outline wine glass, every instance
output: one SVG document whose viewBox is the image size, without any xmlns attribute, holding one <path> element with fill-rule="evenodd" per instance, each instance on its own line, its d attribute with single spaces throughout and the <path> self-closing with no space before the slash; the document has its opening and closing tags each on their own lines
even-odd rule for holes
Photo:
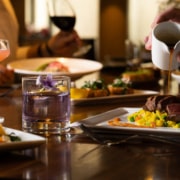
<svg viewBox="0 0 180 180">
<path fill-rule="evenodd" d="M 75 25 L 76 19 L 75 11 L 74 10 L 68 0 L 47 0 L 47 5 L 51 21 L 52 21 L 54 25 L 63 31 L 72 31 Z M 75 53 L 74 51 L 73 56 L 76 57 L 81 56 L 85 54 L 91 49 L 91 45 L 85 45 L 80 47 L 79 48 Z"/>
<path fill-rule="evenodd" d="M 8 57 L 10 53 L 9 42 L 8 40 L 4 39 L 0 39 L 0 61 L 2 61 Z M 0 116 L 0 123 L 1 125 L 4 121 L 4 117 Z M 10 90 L 6 91 L 4 94 L 3 92 L 3 95 L 9 91 Z"/>
<path fill-rule="evenodd" d="M 4 39 L 0 39 L 0 61 L 2 61 L 8 57 L 10 53 L 9 42 L 8 40 Z"/>
</svg>

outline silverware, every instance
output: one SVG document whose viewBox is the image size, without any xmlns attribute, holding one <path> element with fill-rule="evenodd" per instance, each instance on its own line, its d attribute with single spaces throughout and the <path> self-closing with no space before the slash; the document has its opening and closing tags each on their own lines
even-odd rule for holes
<svg viewBox="0 0 180 180">
<path fill-rule="evenodd" d="M 95 141 L 103 145 L 111 146 L 114 145 L 118 145 L 126 143 L 139 143 L 143 141 L 157 142 L 169 144 L 173 145 L 180 146 L 180 139 L 173 137 L 162 136 L 153 134 L 121 134 L 123 135 L 109 134 L 104 132 L 102 133 L 93 132 L 93 130 L 92 129 L 87 127 L 82 124 L 80 125 L 81 129 L 90 137 Z"/>
<path fill-rule="evenodd" d="M 130 143 L 130 140 L 147 140 L 153 142 L 158 142 L 168 144 L 179 146 L 180 146 L 180 139 L 179 141 L 172 139 L 165 138 L 161 136 L 149 134 L 145 134 L 141 135 L 132 135 L 126 138 L 115 141 L 107 140 L 103 142 L 107 144 L 106 145 L 110 146 L 112 145 L 116 145 L 124 143 Z"/>
</svg>

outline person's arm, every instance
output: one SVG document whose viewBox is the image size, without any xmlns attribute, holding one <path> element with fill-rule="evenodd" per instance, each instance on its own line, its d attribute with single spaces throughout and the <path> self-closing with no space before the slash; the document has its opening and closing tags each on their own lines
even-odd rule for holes
<svg viewBox="0 0 180 180">
<path fill-rule="evenodd" d="M 71 57 L 72 55 L 77 49 L 81 44 L 81 41 L 76 31 L 68 32 L 63 32 L 63 31 L 51 37 L 48 41 L 43 43 L 30 46 L 27 46 L 18 48 L 17 57 L 19 59 L 25 58 L 44 57 L 55 57 L 60 56 L 67 57 Z"/>
</svg>

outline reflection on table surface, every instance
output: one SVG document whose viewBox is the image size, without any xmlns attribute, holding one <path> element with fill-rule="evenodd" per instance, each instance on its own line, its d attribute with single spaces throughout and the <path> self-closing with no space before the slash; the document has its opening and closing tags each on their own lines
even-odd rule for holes
<svg viewBox="0 0 180 180">
<path fill-rule="evenodd" d="M 39 147 L 22 151 L 8 152 L 1 152 L 0 179 L 76 179 L 99 179 L 146 179 L 179 179 L 180 177 L 178 170 L 180 162 L 179 151 L 179 146 L 162 143 L 141 141 L 134 143 L 111 146 L 101 145 L 95 142 L 78 128 L 73 128 L 70 133 L 65 136 L 54 136 L 48 137 L 46 143 Z M 0 116 L 4 116 L 5 118 L 4 126 L 16 129 L 21 129 L 21 121 L 22 103 L 21 88 L 15 90 L 6 97 L 0 97 Z M 119 107 L 141 107 L 145 101 L 145 100 L 129 102 L 104 104 L 80 106 L 72 106 L 72 116 L 74 121 L 78 121 L 84 118 Z"/>
</svg>

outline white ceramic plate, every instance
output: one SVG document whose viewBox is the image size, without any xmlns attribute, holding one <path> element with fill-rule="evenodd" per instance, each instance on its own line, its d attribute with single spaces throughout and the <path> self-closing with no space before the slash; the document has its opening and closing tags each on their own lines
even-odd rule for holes
<svg viewBox="0 0 180 180">
<path fill-rule="evenodd" d="M 121 122 L 128 122 L 127 117 L 130 114 L 138 111 L 141 108 L 117 108 L 98 115 L 87 118 L 79 122 L 89 128 L 96 129 L 98 133 L 99 132 L 107 132 L 105 133 L 111 132 L 119 134 L 128 133 L 145 133 L 165 135 L 178 135 L 179 137 L 180 133 L 180 129 L 178 128 L 159 127 L 155 128 L 144 128 L 128 127 L 124 127 L 112 126 L 108 125 L 108 120 L 110 120 L 115 117 L 121 117 L 119 118 L 123 121 Z"/>
<path fill-rule="evenodd" d="M 7 65 L 8 68 L 14 69 L 15 73 L 25 75 L 41 75 L 46 74 L 49 72 L 37 71 L 36 70 L 37 68 L 46 63 L 48 63 L 54 61 L 58 61 L 62 63 L 66 66 L 68 67 L 70 72 L 51 72 L 52 74 L 61 75 L 67 75 L 73 78 L 78 78 L 84 75 L 101 70 L 103 66 L 100 62 L 95 61 L 91 60 L 74 58 L 66 58 L 60 57 L 62 58 L 42 58 L 26 59 L 12 62 Z"/>
<path fill-rule="evenodd" d="M 135 91 L 131 94 L 117 95 L 113 95 L 102 97 L 85 98 L 79 99 L 71 99 L 71 104 L 74 105 L 78 105 L 93 104 L 110 103 L 120 102 L 124 102 L 131 101 L 132 102 L 136 100 L 136 101 L 138 100 L 142 100 L 143 98 L 143 100 L 152 95 L 155 95 L 159 93 L 159 92 L 147 90 L 133 90 Z"/>
<path fill-rule="evenodd" d="M 46 142 L 46 139 L 43 137 L 29 133 L 28 133 L 18 130 L 13 129 L 5 127 L 4 128 L 7 134 L 14 133 L 15 133 L 15 135 L 21 138 L 21 141 L 17 141 L 6 143 L 0 143 L 0 151 L 18 150 L 26 149 L 36 147 Z"/>
</svg>

